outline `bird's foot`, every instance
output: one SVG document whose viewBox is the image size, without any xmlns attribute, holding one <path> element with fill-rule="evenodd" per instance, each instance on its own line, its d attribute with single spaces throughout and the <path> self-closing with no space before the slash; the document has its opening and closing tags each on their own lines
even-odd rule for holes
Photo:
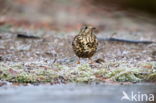
<svg viewBox="0 0 156 103">
<path fill-rule="evenodd" d="M 80 64 L 80 61 L 78 61 L 77 64 Z"/>
<path fill-rule="evenodd" d="M 78 59 L 77 64 L 80 64 L 80 57 L 79 60 Z"/>
<path fill-rule="evenodd" d="M 95 63 L 90 57 L 89 60 L 89 64 L 94 64 Z"/>
</svg>

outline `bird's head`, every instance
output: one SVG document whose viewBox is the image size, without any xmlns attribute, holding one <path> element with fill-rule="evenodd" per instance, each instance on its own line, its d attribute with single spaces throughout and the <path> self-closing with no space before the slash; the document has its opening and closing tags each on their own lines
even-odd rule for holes
<svg viewBox="0 0 156 103">
<path fill-rule="evenodd" d="M 90 35 L 94 32 L 95 28 L 91 26 L 85 26 L 87 25 L 83 26 L 82 27 L 79 34 L 82 35 Z"/>
</svg>

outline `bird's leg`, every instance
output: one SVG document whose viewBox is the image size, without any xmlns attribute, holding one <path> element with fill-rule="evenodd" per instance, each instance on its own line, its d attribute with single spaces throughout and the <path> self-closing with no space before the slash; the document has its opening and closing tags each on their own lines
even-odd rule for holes
<svg viewBox="0 0 156 103">
<path fill-rule="evenodd" d="M 77 64 L 80 64 L 80 58 L 78 58 L 78 60 Z"/>
<path fill-rule="evenodd" d="M 92 58 L 89 58 L 89 62 L 90 60 L 89 64 L 93 64 Z"/>
</svg>

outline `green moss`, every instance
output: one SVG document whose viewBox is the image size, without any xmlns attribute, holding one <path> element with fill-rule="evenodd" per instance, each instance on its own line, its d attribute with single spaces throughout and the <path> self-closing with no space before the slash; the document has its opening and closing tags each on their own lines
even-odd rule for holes
<svg viewBox="0 0 156 103">
<path fill-rule="evenodd" d="M 148 81 L 156 82 L 156 72 L 149 74 L 146 79 Z"/>
<path fill-rule="evenodd" d="M 18 75 L 13 79 L 14 82 L 25 83 L 34 83 L 36 80 L 35 76 L 31 74 L 26 73 L 22 73 Z"/>
<path fill-rule="evenodd" d="M 8 32 L 12 26 L 13 25 L 7 24 L 0 26 L 0 32 Z"/>
<path fill-rule="evenodd" d="M 106 72 L 106 77 L 109 78 L 110 78 L 115 81 L 124 82 L 128 81 L 131 82 L 136 82 L 141 81 L 141 80 L 137 74 L 138 74 L 139 69 L 130 68 L 118 69 L 119 68 L 116 69 L 111 71 L 107 73 Z"/>
<path fill-rule="evenodd" d="M 149 70 L 145 70 L 144 66 L 143 66 L 139 64 L 136 69 L 136 67 L 130 67 L 129 64 L 116 62 L 118 63 L 113 63 L 101 64 L 100 68 L 94 68 L 92 67 L 88 64 L 84 64 L 78 65 L 74 67 L 70 67 L 66 65 L 60 65 L 58 64 L 52 67 L 48 67 L 49 69 L 39 66 L 36 64 L 31 67 L 34 67 L 30 69 L 26 69 L 28 68 L 22 64 L 7 65 L 3 63 L 0 64 L 0 79 L 3 80 L 14 82 L 23 83 L 33 83 L 40 82 L 38 83 L 45 82 L 52 82 L 56 83 L 59 81 L 64 80 L 67 82 L 77 82 L 75 83 L 84 82 L 103 82 L 103 80 L 108 79 L 110 79 L 114 81 L 123 82 L 136 82 L 148 80 L 149 82 L 150 80 L 155 81 L 156 75 L 156 73 L 154 67 L 156 65 L 151 63 L 153 67 L 152 67 L 150 71 Z M 103 78 L 105 79 L 100 79 L 97 77 Z M 146 75 L 143 73 L 146 72 Z M 30 64 L 29 68 L 31 66 Z"/>
<path fill-rule="evenodd" d="M 70 78 L 69 77 L 70 81 L 75 82 L 90 82 L 95 80 L 94 70 L 88 65 L 90 64 L 81 64 L 83 65 L 79 65 L 71 70 L 72 71 L 69 71 L 68 75 Z"/>
<path fill-rule="evenodd" d="M 138 82 L 142 80 L 138 77 L 137 76 L 134 72 L 129 72 L 131 71 L 127 72 L 122 72 L 118 75 L 114 77 L 113 77 L 115 81 L 123 82 L 127 81 L 132 82 Z"/>
<path fill-rule="evenodd" d="M 104 76 L 108 73 L 110 72 L 107 72 L 108 70 L 104 68 L 102 68 L 100 69 L 95 71 L 94 75 Z"/>
</svg>

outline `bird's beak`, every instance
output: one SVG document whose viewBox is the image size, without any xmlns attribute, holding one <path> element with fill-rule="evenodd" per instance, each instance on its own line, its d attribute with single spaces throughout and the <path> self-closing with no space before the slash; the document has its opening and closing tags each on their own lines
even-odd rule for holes
<svg viewBox="0 0 156 103">
<path fill-rule="evenodd" d="M 92 29 L 92 33 L 93 32 L 97 33 L 98 31 L 94 26 Z"/>
</svg>

